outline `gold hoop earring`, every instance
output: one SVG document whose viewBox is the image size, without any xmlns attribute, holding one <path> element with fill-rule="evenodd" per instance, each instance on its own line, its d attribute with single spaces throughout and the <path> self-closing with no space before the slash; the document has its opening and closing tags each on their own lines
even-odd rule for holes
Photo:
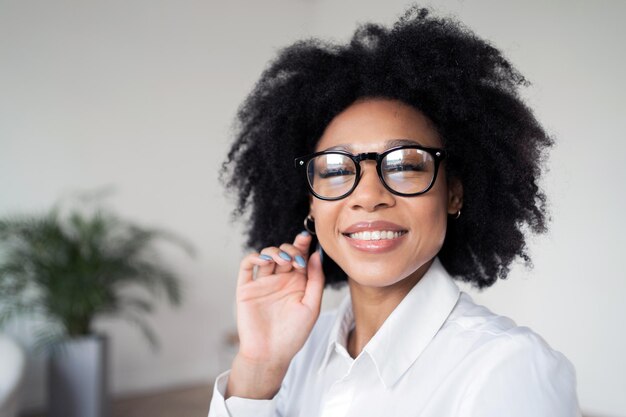
<svg viewBox="0 0 626 417">
<path fill-rule="evenodd" d="M 304 219 L 304 229 L 312 235 L 315 235 L 315 224 L 314 220 L 310 214 Z"/>
</svg>

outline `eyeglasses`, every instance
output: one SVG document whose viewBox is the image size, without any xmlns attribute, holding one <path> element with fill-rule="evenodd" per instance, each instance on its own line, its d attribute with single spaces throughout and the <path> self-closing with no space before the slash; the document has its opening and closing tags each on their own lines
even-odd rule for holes
<svg viewBox="0 0 626 417">
<path fill-rule="evenodd" d="M 382 153 L 363 153 L 355 155 L 342 151 L 324 151 L 315 153 L 295 159 L 296 168 L 306 175 L 307 184 L 311 193 L 316 197 L 323 200 L 338 200 L 346 197 L 355 190 L 361 177 L 361 169 L 360 162 L 366 160 L 375 160 L 377 173 L 384 187 L 392 193 L 401 196 L 416 196 L 427 192 L 435 182 L 440 162 L 446 157 L 446 151 L 442 149 L 424 147 L 417 145 L 409 145 L 391 148 Z"/>
</svg>

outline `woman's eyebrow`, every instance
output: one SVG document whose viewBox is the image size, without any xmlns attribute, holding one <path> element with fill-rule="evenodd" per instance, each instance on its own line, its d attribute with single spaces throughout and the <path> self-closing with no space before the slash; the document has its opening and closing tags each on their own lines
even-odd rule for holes
<svg viewBox="0 0 626 417">
<path fill-rule="evenodd" d="M 343 151 L 352 152 L 353 149 L 351 145 L 347 144 L 342 144 L 334 146 L 333 146 L 326 149 L 326 151 L 338 150 Z"/>
<path fill-rule="evenodd" d="M 385 148 L 388 149 L 399 146 L 414 145 L 422 145 L 422 144 L 415 140 L 407 139 L 393 139 L 385 142 Z"/>
<path fill-rule="evenodd" d="M 399 146 L 412 145 L 423 145 L 416 140 L 406 139 L 390 139 L 385 142 L 385 149 L 388 149 Z M 326 151 L 331 151 L 335 150 L 346 151 L 352 153 L 353 147 L 349 144 L 340 144 L 327 148 Z"/>
</svg>

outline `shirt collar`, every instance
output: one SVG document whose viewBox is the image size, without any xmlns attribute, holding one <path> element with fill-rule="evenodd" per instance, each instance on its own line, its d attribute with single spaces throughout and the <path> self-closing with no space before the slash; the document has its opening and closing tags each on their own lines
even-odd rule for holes
<svg viewBox="0 0 626 417">
<path fill-rule="evenodd" d="M 347 344 L 348 336 L 355 324 L 350 296 L 349 292 L 339 305 L 333 327 L 331 328 L 330 335 L 323 360 L 319 370 L 320 373 L 327 365 L 333 351 L 340 346 L 347 351 Z"/>
<path fill-rule="evenodd" d="M 460 296 L 459 288 L 436 257 L 425 274 L 392 312 L 377 332 L 364 348 L 373 360 L 379 375 L 386 387 L 391 387 L 417 359 L 445 322 Z M 347 337 L 354 324 L 354 320 L 350 295 L 348 294 L 343 300 L 338 309 L 336 319 L 331 330 L 327 348 L 319 371 L 325 368 L 336 345 L 340 345 L 347 349 Z"/>
</svg>

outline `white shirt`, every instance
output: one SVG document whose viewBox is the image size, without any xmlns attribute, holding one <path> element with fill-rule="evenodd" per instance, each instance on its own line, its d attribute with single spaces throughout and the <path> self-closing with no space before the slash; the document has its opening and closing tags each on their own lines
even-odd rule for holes
<svg viewBox="0 0 626 417">
<path fill-rule="evenodd" d="M 575 369 L 564 355 L 550 348 L 542 338 L 527 327 L 519 327 L 509 318 L 496 315 L 483 306 L 475 304 L 469 295 L 461 291 L 436 258 L 427 272 L 395 309 L 355 359 L 351 358 L 347 351 L 348 333 L 355 326 L 350 296 L 346 296 L 337 310 L 321 314 L 304 346 L 293 359 L 277 395 L 272 400 L 257 400 L 231 397 L 225 401 L 224 396 L 230 370 L 217 377 L 208 417 L 411 417 L 497 417 L 559 417 L 580 416 L 576 390 Z"/>
</svg>

